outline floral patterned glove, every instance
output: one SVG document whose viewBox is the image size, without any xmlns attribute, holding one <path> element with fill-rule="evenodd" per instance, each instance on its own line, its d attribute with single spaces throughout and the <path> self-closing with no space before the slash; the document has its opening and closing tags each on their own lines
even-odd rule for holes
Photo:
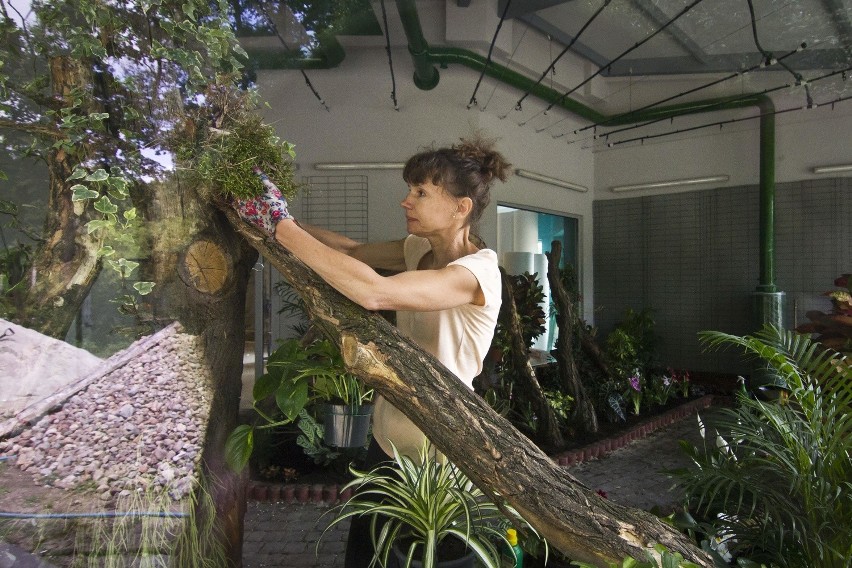
<svg viewBox="0 0 852 568">
<path fill-rule="evenodd" d="M 241 218 L 245 221 L 258 227 L 274 237 L 275 227 L 279 221 L 294 218 L 289 214 L 287 201 L 276 186 L 260 168 L 254 166 L 253 171 L 260 179 L 264 186 L 265 190 L 260 196 L 246 199 L 235 199 L 234 205 Z"/>
</svg>

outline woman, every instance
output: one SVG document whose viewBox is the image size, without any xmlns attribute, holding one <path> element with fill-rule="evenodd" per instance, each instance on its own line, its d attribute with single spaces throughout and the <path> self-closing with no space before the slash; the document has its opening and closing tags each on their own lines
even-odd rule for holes
<svg viewBox="0 0 852 568">
<path fill-rule="evenodd" d="M 501 302 L 501 280 L 495 251 L 478 247 L 471 233 L 471 225 L 477 223 L 489 201 L 493 179 L 506 180 L 510 166 L 490 142 L 478 138 L 445 148 L 420 152 L 408 160 L 402 173 L 409 190 L 402 202 L 409 236 L 402 240 L 382 243 L 362 244 L 330 231 L 295 223 L 287 209 L 286 202 L 268 180 L 263 180 L 269 191 L 260 199 L 237 204 L 242 218 L 272 233 L 277 241 L 348 298 L 369 310 L 396 310 L 399 331 L 433 355 L 469 387 L 482 369 L 482 363 L 492 339 Z M 373 436 L 365 467 L 370 468 L 392 455 L 391 442 L 401 454 L 416 456 L 426 437 L 407 417 L 380 396 L 374 407 Z M 368 519 L 353 519 L 346 554 L 346 567 L 367 566 L 373 558 Z M 374 269 L 394 271 L 392 276 L 381 276 Z"/>
</svg>

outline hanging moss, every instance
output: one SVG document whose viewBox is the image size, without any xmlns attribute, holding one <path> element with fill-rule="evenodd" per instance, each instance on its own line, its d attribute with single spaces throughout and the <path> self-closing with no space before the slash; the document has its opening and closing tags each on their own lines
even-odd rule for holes
<svg viewBox="0 0 852 568">
<path fill-rule="evenodd" d="M 209 185 L 216 191 L 224 195 L 240 198 L 255 197 L 263 191 L 263 186 L 252 168 L 259 167 L 281 191 L 287 199 L 292 199 L 299 189 L 293 178 L 295 169 L 292 160 L 295 155 L 292 144 L 280 139 L 271 125 L 265 123 L 255 111 L 254 95 L 225 83 L 212 86 L 205 96 L 205 104 L 189 114 L 186 125 L 177 133 L 175 144 L 179 160 L 184 163 L 197 181 Z"/>
<path fill-rule="evenodd" d="M 272 126 L 263 123 L 259 116 L 248 114 L 224 134 L 213 134 L 205 152 L 200 155 L 196 165 L 196 173 L 203 178 L 212 181 L 216 189 L 228 195 L 243 198 L 256 196 L 264 189 L 259 179 L 252 171 L 255 166 L 260 167 L 279 188 L 289 200 L 296 194 L 296 188 L 293 178 L 294 169 L 291 159 L 292 146 L 278 138 Z"/>
</svg>

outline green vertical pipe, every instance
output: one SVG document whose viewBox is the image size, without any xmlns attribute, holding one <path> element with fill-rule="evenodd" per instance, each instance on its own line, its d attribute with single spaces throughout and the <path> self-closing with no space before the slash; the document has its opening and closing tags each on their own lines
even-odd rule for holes
<svg viewBox="0 0 852 568">
<path fill-rule="evenodd" d="M 760 121 L 760 166 L 759 191 L 760 213 L 760 278 L 757 290 L 760 292 L 777 293 L 775 279 L 775 228 L 774 224 L 775 202 L 775 110 L 774 105 L 769 97 L 764 97 L 758 105 L 761 114 Z"/>
<path fill-rule="evenodd" d="M 423 35 L 416 6 L 414 0 L 396 0 L 397 7 L 408 41 L 408 49 L 415 67 L 414 82 L 417 87 L 423 90 L 430 90 L 439 84 L 439 73 L 430 59 L 429 52 L 429 47 Z"/>
</svg>

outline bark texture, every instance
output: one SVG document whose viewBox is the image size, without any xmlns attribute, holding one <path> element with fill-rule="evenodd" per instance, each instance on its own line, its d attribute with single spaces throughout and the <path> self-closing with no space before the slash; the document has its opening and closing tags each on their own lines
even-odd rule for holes
<svg viewBox="0 0 852 568">
<path fill-rule="evenodd" d="M 223 547 L 229 566 L 241 566 L 246 475 L 233 472 L 225 463 L 224 452 L 226 437 L 237 426 L 244 346 L 246 290 L 251 269 L 257 258 L 257 252 L 233 231 L 226 219 L 190 186 L 173 182 L 149 186 L 142 209 L 152 229 L 149 234 L 150 259 L 144 264 L 146 278 L 157 283 L 151 296 L 150 316 L 153 327 L 176 320 L 181 322 L 186 332 L 201 337 L 203 356 L 208 365 L 213 382 L 209 424 L 203 445 L 202 472 L 211 500 L 197 499 L 197 523 L 203 527 L 211 518 L 214 530 L 202 553 L 206 557 L 215 557 L 217 547 Z M 214 263 L 194 258 L 200 246 L 205 252 L 215 250 Z M 200 265 L 215 273 L 202 278 L 192 270 Z M 206 509 L 212 502 L 214 510 Z"/>
<path fill-rule="evenodd" d="M 483 490 L 500 496 L 513 506 L 557 549 L 571 558 L 606 567 L 610 561 L 620 563 L 625 556 L 642 556 L 650 543 L 660 543 L 702 566 L 712 566 L 711 560 L 684 535 L 674 530 L 649 513 L 615 504 L 590 491 L 541 451 L 453 375 L 439 362 L 403 336 L 384 319 L 357 306 L 329 287 L 301 262 L 260 231 L 242 222 L 235 212 L 222 205 L 223 210 L 240 233 L 271 262 L 302 297 L 313 322 L 322 328 L 328 337 L 340 345 L 347 366 L 401 410 L 423 430 L 427 436 Z"/>
<path fill-rule="evenodd" d="M 86 232 L 84 225 L 90 219 L 85 212 L 81 215 L 76 214 L 71 199 L 70 183 L 66 181 L 87 149 L 79 148 L 76 155 L 71 155 L 61 146 L 50 151 L 46 159 L 49 173 L 49 194 L 44 229 L 44 239 L 35 254 L 29 277 L 29 286 L 15 318 L 16 323 L 58 339 L 64 339 L 78 311 L 80 305 L 88 294 L 101 269 L 101 263 L 97 256 L 100 243 Z M 92 83 L 88 70 L 80 61 L 58 56 L 50 61 L 50 79 L 55 97 L 60 101 L 71 97 L 74 90 L 86 87 Z"/>
<path fill-rule="evenodd" d="M 542 445 L 556 449 L 564 447 L 564 441 L 555 415 L 543 392 L 530 361 L 528 348 L 522 332 L 521 320 L 514 299 L 511 280 L 506 276 L 505 272 L 501 267 L 502 291 L 501 319 L 507 323 L 508 332 L 511 342 L 510 353 L 502 353 L 505 363 L 511 366 L 513 376 L 517 387 L 518 395 L 530 401 L 538 419 L 536 436 Z"/>
<path fill-rule="evenodd" d="M 558 262 L 561 257 L 562 249 L 560 241 L 553 241 L 551 245 L 551 251 L 546 254 L 548 261 L 547 276 L 556 310 L 557 327 L 559 331 L 556 342 L 556 357 L 560 375 L 564 381 L 569 394 L 574 398 L 574 405 L 571 418 L 574 425 L 582 432 L 593 433 L 598 431 L 598 423 L 594 407 L 580 378 L 576 363 L 574 359 L 574 332 L 577 322 L 576 310 L 573 302 L 563 284 L 559 273 Z"/>
</svg>

